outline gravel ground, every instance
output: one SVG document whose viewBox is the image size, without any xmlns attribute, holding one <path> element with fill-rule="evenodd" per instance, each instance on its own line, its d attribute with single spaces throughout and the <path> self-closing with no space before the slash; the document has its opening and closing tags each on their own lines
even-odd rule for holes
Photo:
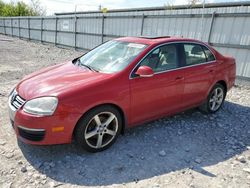
<svg viewBox="0 0 250 188">
<path fill-rule="evenodd" d="M 20 188 L 35 187 L 76 187 L 80 186 L 87 187 L 161 187 L 250 187 L 250 88 L 241 86 L 234 87 L 228 94 L 223 108 L 217 113 L 213 115 L 204 115 L 195 109 L 170 117 L 163 118 L 136 128 L 127 130 L 124 136 L 120 136 L 115 144 L 109 149 L 100 153 L 91 154 L 78 149 L 75 144 L 51 146 L 35 146 L 27 145 L 17 141 L 8 119 L 7 106 L 7 99 L 9 91 L 23 76 L 41 68 L 72 59 L 82 53 L 71 50 L 25 41 L 0 35 L 0 121 L 0 187 L 16 187 Z"/>
</svg>

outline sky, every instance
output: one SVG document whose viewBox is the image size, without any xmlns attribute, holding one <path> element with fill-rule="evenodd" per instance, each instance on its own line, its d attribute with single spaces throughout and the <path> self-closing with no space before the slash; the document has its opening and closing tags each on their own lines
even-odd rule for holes
<svg viewBox="0 0 250 188">
<path fill-rule="evenodd" d="M 85 11 L 98 10 L 99 6 L 100 5 L 108 9 L 116 9 L 129 8 L 148 7 L 161 6 L 170 4 L 173 5 L 180 5 L 187 4 L 188 0 L 40 0 L 41 6 L 45 8 L 46 10 L 47 15 L 53 15 L 54 13 L 65 12 L 74 12 L 75 10 L 75 6 L 77 11 Z M 227 2 L 229 1 L 227 0 L 205 0 L 206 3 Z M 30 5 L 31 1 L 32 0 L 21 0 L 24 2 Z M 16 2 L 19 0 L 3 0 L 6 2 Z M 237 0 L 230 0 L 233 1 L 239 1 Z M 201 3 L 204 0 L 200 0 Z"/>
</svg>

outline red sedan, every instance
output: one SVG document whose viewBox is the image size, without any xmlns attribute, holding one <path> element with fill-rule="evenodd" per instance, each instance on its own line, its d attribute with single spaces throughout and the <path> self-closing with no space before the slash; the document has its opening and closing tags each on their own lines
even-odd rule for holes
<svg viewBox="0 0 250 188">
<path fill-rule="evenodd" d="M 99 46 L 73 61 L 49 67 L 25 77 L 15 88 L 11 93 L 9 99 L 9 113 L 12 124 L 19 139 L 26 143 L 40 145 L 70 143 L 74 137 L 78 144 L 88 151 L 93 152 L 101 151 L 112 145 L 118 136 L 125 128 L 137 125 L 165 116 L 171 115 L 191 108 L 198 107 L 206 113 L 213 113 L 219 110 L 222 105 L 228 90 L 235 84 L 235 58 L 223 56 L 209 45 L 199 41 L 190 39 L 170 37 L 127 37 L 113 40 Z"/>
</svg>

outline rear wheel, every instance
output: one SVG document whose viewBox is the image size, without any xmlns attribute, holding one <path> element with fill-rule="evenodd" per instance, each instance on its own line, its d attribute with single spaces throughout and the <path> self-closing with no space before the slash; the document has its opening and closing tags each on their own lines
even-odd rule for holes
<svg viewBox="0 0 250 188">
<path fill-rule="evenodd" d="M 201 110 L 206 113 L 214 113 L 218 111 L 221 107 L 224 101 L 226 95 L 226 91 L 224 87 L 221 84 L 217 83 L 212 89 L 209 94 L 207 98 L 206 102 L 199 107 L 200 109 Z"/>
<path fill-rule="evenodd" d="M 121 131 L 122 121 L 121 115 L 117 109 L 111 106 L 102 106 L 94 109 L 89 112 L 85 115 L 83 117 L 78 124 L 76 129 L 75 131 L 75 135 L 77 143 L 84 149 L 90 152 L 95 152 L 102 151 L 106 149 L 112 145 L 114 143 Z"/>
</svg>

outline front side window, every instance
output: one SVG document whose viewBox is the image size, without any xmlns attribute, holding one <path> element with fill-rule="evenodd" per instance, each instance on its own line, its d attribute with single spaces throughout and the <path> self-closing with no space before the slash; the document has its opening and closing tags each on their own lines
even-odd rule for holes
<svg viewBox="0 0 250 188">
<path fill-rule="evenodd" d="M 202 47 L 203 46 L 201 46 L 197 44 L 184 44 L 184 48 L 186 64 L 187 66 L 190 65 L 194 65 L 204 63 L 207 61 L 206 58 L 205 52 L 204 51 Z"/>
<path fill-rule="evenodd" d="M 168 44 L 170 45 L 165 45 L 157 48 L 144 58 L 140 64 L 140 66 L 148 66 L 152 68 L 155 73 L 164 71 L 174 69 L 178 67 L 178 63 L 177 46 L 176 44 Z"/>
<path fill-rule="evenodd" d="M 79 63 L 78 62 L 79 66 L 87 66 L 94 70 L 101 72 L 110 73 L 118 72 L 122 70 L 126 67 L 145 49 L 147 45 L 136 43 L 126 42 L 113 40 L 105 43 L 92 50 L 84 55 L 78 59 Z"/>
</svg>

